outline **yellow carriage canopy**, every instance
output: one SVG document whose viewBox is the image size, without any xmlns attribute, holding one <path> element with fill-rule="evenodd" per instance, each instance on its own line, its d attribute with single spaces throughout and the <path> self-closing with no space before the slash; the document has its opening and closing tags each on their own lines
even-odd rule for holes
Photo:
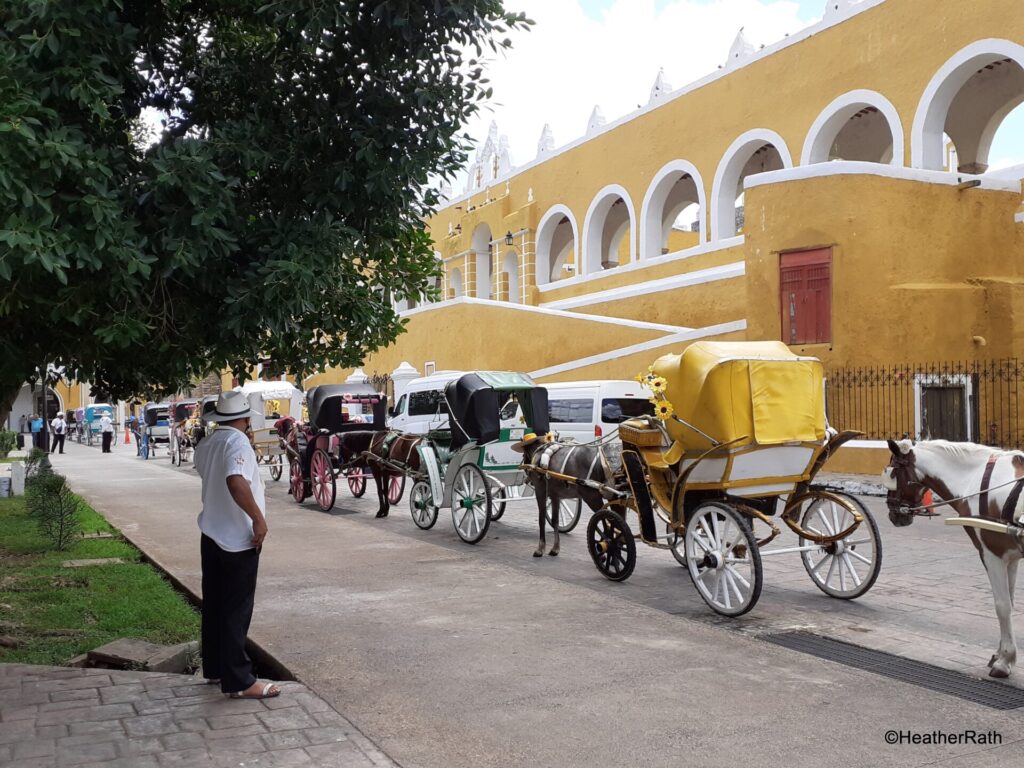
<svg viewBox="0 0 1024 768">
<path fill-rule="evenodd" d="M 771 445 L 794 442 L 820 442 L 824 440 L 826 425 L 822 366 L 819 359 L 794 355 L 783 342 L 696 342 L 679 354 L 665 355 L 654 363 L 653 372 L 666 380 L 665 397 L 673 406 L 678 417 L 720 443 L 738 440 L 734 448 L 752 444 Z M 671 418 L 665 423 L 677 450 L 693 451 L 710 449 L 713 444 L 700 434 Z"/>
</svg>

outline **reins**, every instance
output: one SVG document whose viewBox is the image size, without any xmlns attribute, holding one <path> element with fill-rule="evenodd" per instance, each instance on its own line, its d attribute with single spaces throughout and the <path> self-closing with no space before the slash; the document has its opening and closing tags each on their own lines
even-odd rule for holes
<svg viewBox="0 0 1024 768">
<path fill-rule="evenodd" d="M 966 495 L 946 500 L 941 500 L 928 505 L 923 505 L 912 507 L 902 507 L 902 509 L 910 513 L 920 516 L 933 517 L 938 516 L 938 513 L 933 513 L 929 511 L 929 507 L 948 506 L 956 502 L 970 499 L 992 491 L 1018 483 L 1021 478 L 1014 478 L 1014 479 L 998 485 Z"/>
</svg>

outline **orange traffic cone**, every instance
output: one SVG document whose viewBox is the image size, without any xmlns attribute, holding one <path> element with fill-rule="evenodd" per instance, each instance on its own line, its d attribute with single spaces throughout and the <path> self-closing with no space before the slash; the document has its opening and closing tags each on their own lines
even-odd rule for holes
<svg viewBox="0 0 1024 768">
<path fill-rule="evenodd" d="M 129 445 L 131 444 L 131 435 L 130 430 L 127 424 L 125 425 L 124 444 Z"/>
</svg>

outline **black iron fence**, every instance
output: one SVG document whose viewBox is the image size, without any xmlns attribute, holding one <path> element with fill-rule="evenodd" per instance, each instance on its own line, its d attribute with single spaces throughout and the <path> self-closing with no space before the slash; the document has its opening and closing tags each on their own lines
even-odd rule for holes
<svg viewBox="0 0 1024 768">
<path fill-rule="evenodd" d="M 1024 426 L 1021 412 L 1022 366 L 1017 358 L 1002 360 L 846 367 L 828 370 L 826 389 L 829 421 L 835 428 L 859 430 L 866 433 L 866 439 L 898 439 L 906 437 L 976 442 L 1007 448 L 1024 449 Z"/>
</svg>

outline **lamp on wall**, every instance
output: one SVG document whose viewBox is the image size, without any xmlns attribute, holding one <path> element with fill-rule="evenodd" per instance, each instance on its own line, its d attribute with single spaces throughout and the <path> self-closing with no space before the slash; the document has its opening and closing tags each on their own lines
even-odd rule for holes
<svg viewBox="0 0 1024 768">
<path fill-rule="evenodd" d="M 506 234 L 504 239 L 506 246 L 513 246 L 514 244 L 513 233 L 509 230 Z"/>
</svg>

